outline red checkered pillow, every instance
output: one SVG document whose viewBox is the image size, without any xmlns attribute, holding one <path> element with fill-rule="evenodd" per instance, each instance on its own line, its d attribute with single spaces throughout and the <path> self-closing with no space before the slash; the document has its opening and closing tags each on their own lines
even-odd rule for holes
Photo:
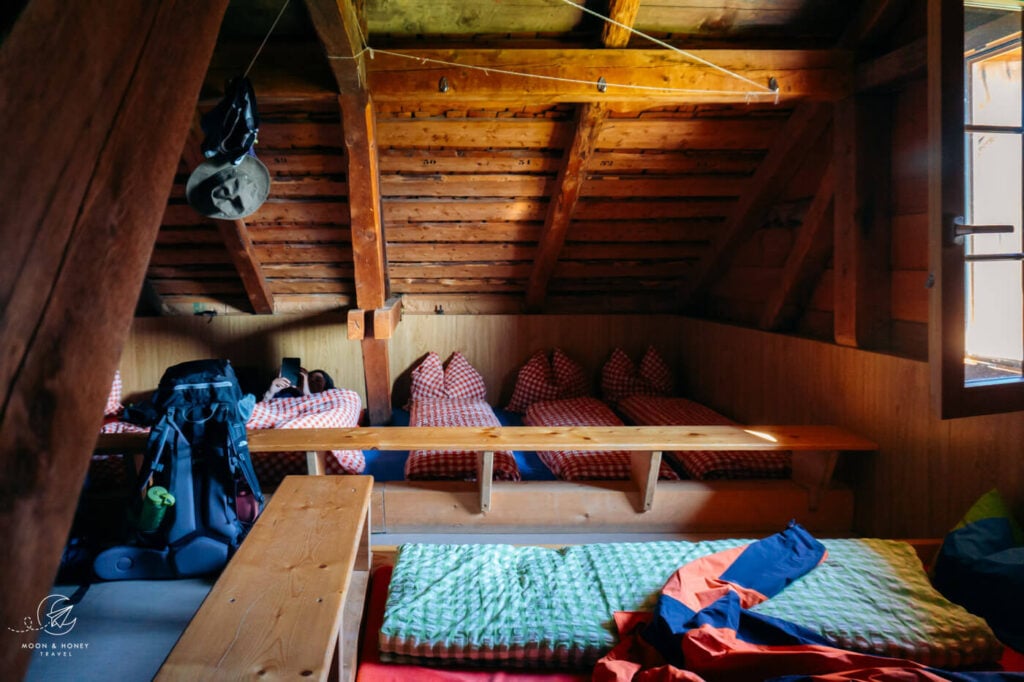
<svg viewBox="0 0 1024 682">
<path fill-rule="evenodd" d="M 569 357 L 560 348 L 555 348 L 552 353 L 552 359 L 551 363 L 555 381 L 559 389 L 559 399 L 567 399 L 585 396 L 590 393 L 589 386 L 583 367 Z"/>
<path fill-rule="evenodd" d="M 513 412 L 525 413 L 532 403 L 580 397 L 588 394 L 588 386 L 583 368 L 558 348 L 553 351 L 550 363 L 543 351 L 537 351 L 519 371 L 511 400 L 506 409 Z"/>
<path fill-rule="evenodd" d="M 551 451 L 537 453 L 542 462 L 561 480 L 621 480 L 630 478 L 632 454 L 628 451 Z M 523 423 L 530 426 L 621 426 L 622 422 L 605 403 L 591 397 L 583 397 L 570 399 L 535 403 L 528 408 Z M 659 478 L 675 480 L 680 477 L 662 460 L 659 470 Z"/>
<path fill-rule="evenodd" d="M 443 384 L 444 393 L 447 398 L 485 401 L 487 391 L 485 383 L 481 375 L 460 352 L 456 351 L 452 354 L 444 371 Z"/>
<path fill-rule="evenodd" d="M 439 356 L 433 352 L 429 352 L 423 360 L 411 373 L 410 401 L 441 398 L 445 398 L 445 373 Z"/>
<path fill-rule="evenodd" d="M 670 395 L 674 389 L 671 370 L 653 347 L 649 347 L 642 360 L 639 370 L 625 352 L 617 347 L 602 369 L 601 384 L 603 398 L 614 405 L 630 395 Z"/>
<path fill-rule="evenodd" d="M 119 370 L 116 370 L 110 392 L 107 399 L 104 411 L 104 416 L 111 416 L 118 415 L 124 409 L 121 403 L 122 397 L 122 382 Z"/>
</svg>

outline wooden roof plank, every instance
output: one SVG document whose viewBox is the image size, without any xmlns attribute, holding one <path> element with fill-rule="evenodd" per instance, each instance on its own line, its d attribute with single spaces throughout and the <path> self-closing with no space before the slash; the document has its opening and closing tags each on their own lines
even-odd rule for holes
<svg viewBox="0 0 1024 682">
<path fill-rule="evenodd" d="M 565 160 L 556 180 L 554 193 L 547 212 L 538 247 L 538 251 L 526 290 L 526 306 L 528 311 L 536 312 L 542 307 L 547 284 L 562 249 L 585 178 L 583 171 L 593 150 L 599 129 L 608 112 L 599 105 L 585 104 L 578 110 L 574 138 L 565 153 Z"/>
<path fill-rule="evenodd" d="M 754 175 L 748 192 L 741 196 L 728 223 L 715 240 L 712 252 L 702 261 L 700 269 L 682 302 L 684 308 L 692 307 L 704 297 L 716 280 L 728 266 L 729 260 L 742 240 L 760 223 L 771 204 L 776 200 L 799 167 L 799 162 L 824 129 L 831 117 L 830 107 L 818 103 L 808 102 L 800 105 L 793 113 Z"/>
</svg>

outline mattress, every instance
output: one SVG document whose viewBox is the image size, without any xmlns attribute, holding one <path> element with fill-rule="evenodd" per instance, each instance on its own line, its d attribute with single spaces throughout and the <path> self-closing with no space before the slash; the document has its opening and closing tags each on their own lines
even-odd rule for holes
<svg viewBox="0 0 1024 682">
<path fill-rule="evenodd" d="M 666 453 L 694 480 L 734 479 L 767 479 L 788 478 L 791 473 L 791 453 L 784 451 L 686 451 Z M 632 395 L 619 402 L 618 408 L 629 422 L 640 425 L 735 425 L 733 421 L 699 403 L 682 398 L 644 395 Z"/>
<path fill-rule="evenodd" d="M 559 479 L 572 481 L 585 480 L 622 480 L 630 478 L 631 466 L 631 454 L 627 451 L 538 451 L 539 458 Z M 606 404 L 591 396 L 560 400 L 537 402 L 530 405 L 524 418 L 524 424 L 530 426 L 623 426 L 622 422 Z M 674 480 L 680 478 L 664 460 L 659 468 L 659 478 Z"/>
<path fill-rule="evenodd" d="M 378 641 L 384 660 L 429 662 L 435 664 L 469 662 L 517 667 L 576 667 L 592 665 L 617 642 L 613 617 L 616 611 L 650 610 L 664 582 L 677 568 L 697 558 L 750 542 L 735 539 L 695 542 L 607 543 L 554 549 L 503 545 L 449 545 L 411 544 L 400 547 Z M 931 587 L 913 548 L 903 542 L 872 539 L 822 540 L 828 551 L 828 560 L 775 596 L 752 610 L 790 621 L 819 632 L 834 645 L 866 653 L 906 658 L 936 667 L 955 668 L 995 662 L 1003 649 L 983 620 L 952 604 Z"/>
<path fill-rule="evenodd" d="M 438 398 L 412 401 L 410 408 L 410 425 L 436 427 L 479 427 L 502 426 L 489 404 L 482 400 L 459 398 Z M 405 465 L 405 477 L 410 480 L 471 480 L 477 477 L 477 453 L 472 451 L 445 450 L 439 451 L 416 450 L 410 452 Z M 495 451 L 493 477 L 498 480 L 519 481 L 520 475 L 513 453 L 505 451 Z"/>
</svg>

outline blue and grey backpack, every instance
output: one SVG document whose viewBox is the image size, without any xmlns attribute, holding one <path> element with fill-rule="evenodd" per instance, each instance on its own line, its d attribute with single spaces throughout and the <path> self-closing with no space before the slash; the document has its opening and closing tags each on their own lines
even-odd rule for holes
<svg viewBox="0 0 1024 682">
<path fill-rule="evenodd" d="M 160 579 L 202 575 L 222 569 L 242 541 L 264 501 L 248 450 L 245 424 L 252 411 L 254 397 L 243 394 L 231 364 L 225 360 L 199 360 L 180 364 L 167 369 L 151 399 L 126 413 L 128 420 L 152 426 L 129 515 L 134 526 L 130 543 L 109 548 L 97 555 L 92 567 L 99 579 Z"/>
</svg>

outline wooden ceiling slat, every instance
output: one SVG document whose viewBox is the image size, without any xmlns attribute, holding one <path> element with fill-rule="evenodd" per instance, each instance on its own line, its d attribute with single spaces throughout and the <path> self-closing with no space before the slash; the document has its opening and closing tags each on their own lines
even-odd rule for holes
<svg viewBox="0 0 1024 682">
<path fill-rule="evenodd" d="M 594 277 L 624 279 L 628 280 L 633 277 L 680 277 L 693 269 L 695 263 L 691 260 L 683 260 L 652 262 L 623 261 L 614 262 L 604 261 L 593 262 L 565 261 L 558 262 L 554 274 L 554 278 L 561 279 L 568 279 Z"/>
<path fill-rule="evenodd" d="M 258 244 L 275 243 L 333 243 L 350 244 L 350 230 L 346 227 L 309 227 L 280 225 L 278 226 L 250 226 L 249 233 L 254 243 Z"/>
<path fill-rule="evenodd" d="M 489 277 L 524 279 L 528 277 L 531 265 L 527 263 L 447 263 L 443 264 L 427 263 L 400 263 L 391 262 L 389 266 L 389 274 L 394 279 L 432 279 L 445 277 L 456 278 L 483 279 Z"/>
<path fill-rule="evenodd" d="M 255 249 L 261 261 L 268 264 L 273 263 L 326 263 L 347 262 L 352 260 L 350 245 L 268 244 L 256 245 Z"/>
<path fill-rule="evenodd" d="M 674 241 L 707 242 L 724 226 L 724 220 L 704 219 L 692 219 L 684 221 L 675 220 L 670 222 L 611 221 L 607 222 L 587 221 L 574 221 L 571 231 L 575 242 L 651 242 Z"/>
<path fill-rule="evenodd" d="M 656 120 L 610 119 L 602 129 L 596 144 L 598 149 L 628 150 L 632 149 L 686 150 L 768 150 L 782 132 L 786 119 L 773 116 L 747 119 L 708 119 Z"/>
<path fill-rule="evenodd" d="M 223 245 L 223 240 L 215 226 L 211 224 L 194 228 L 175 226 L 162 226 L 157 238 L 157 246 L 185 244 L 212 244 Z"/>
<path fill-rule="evenodd" d="M 646 260 L 696 258 L 706 254 L 709 249 L 704 246 L 685 243 L 613 243 L 583 244 L 569 243 L 563 247 L 561 256 L 562 260 Z"/>
<path fill-rule="evenodd" d="M 743 240 L 763 218 L 770 205 L 779 197 L 788 182 L 799 168 L 801 160 L 826 127 L 831 117 L 830 107 L 815 103 L 804 103 L 794 111 L 752 179 L 750 190 L 741 197 L 725 228 L 717 235 L 712 252 L 702 262 L 691 287 L 681 304 L 687 308 L 703 298 L 728 265 L 729 259 Z"/>
<path fill-rule="evenodd" d="M 506 280 L 498 278 L 486 279 L 401 279 L 391 280 L 395 292 L 400 294 L 449 293 L 517 293 L 522 291 L 525 283 L 521 280 Z"/>
<path fill-rule="evenodd" d="M 327 280 L 307 278 L 285 280 L 275 279 L 270 282 L 275 295 L 300 294 L 354 294 L 355 286 L 351 279 L 343 281 L 339 280 Z"/>
<path fill-rule="evenodd" d="M 551 153 L 532 149 L 459 150 L 397 149 L 378 150 L 381 173 L 506 173 L 511 172 L 556 173 L 561 163 L 560 159 Z"/>
<path fill-rule="evenodd" d="M 389 226 L 386 235 L 389 243 L 416 242 L 537 242 L 542 226 L 538 223 L 524 223 L 506 222 L 504 223 L 436 223 L 400 224 Z"/>
<path fill-rule="evenodd" d="M 154 250 L 150 260 L 150 266 L 181 266 L 223 264 L 233 264 L 227 252 L 222 248 L 201 249 L 191 248 L 162 248 Z"/>
<path fill-rule="evenodd" d="M 264 263 L 264 270 L 271 282 L 278 278 L 300 278 L 323 279 L 328 278 L 353 279 L 354 266 L 350 263 L 303 263 L 299 264 L 283 263 Z"/>
<path fill-rule="evenodd" d="M 538 222 L 544 219 L 547 202 L 536 200 L 505 200 L 495 201 L 474 199 L 460 200 L 411 200 L 389 199 L 383 202 L 383 211 L 384 219 L 389 226 L 402 221 L 429 222 L 462 221 Z"/>
<path fill-rule="evenodd" d="M 582 196 L 591 197 L 677 197 L 683 196 L 700 197 L 737 197 L 743 193 L 749 184 L 749 179 L 744 177 L 691 175 L 668 178 L 657 178 L 627 179 L 611 177 L 592 176 L 583 183 Z"/>
<path fill-rule="evenodd" d="M 337 225 L 348 225 L 350 219 L 347 202 L 335 201 L 291 201 L 270 199 L 265 203 L 254 213 L 247 218 L 247 222 L 252 225 L 271 223 Z"/>
<path fill-rule="evenodd" d="M 523 312 L 522 294 L 515 294 L 430 294 L 424 295 L 408 294 L 403 297 L 403 310 L 409 314 L 513 314 Z"/>
<path fill-rule="evenodd" d="M 641 202 L 606 200 L 594 200 L 580 201 L 574 216 L 574 220 L 630 220 L 708 218 L 728 216 L 734 209 L 736 201 L 729 199 L 696 199 L 673 201 L 666 200 Z"/>
<path fill-rule="evenodd" d="M 214 296 L 220 294 L 231 294 L 244 295 L 244 288 L 236 281 L 223 280 L 175 279 L 152 279 L 151 283 L 156 292 L 162 296 L 188 295 L 192 294 Z"/>
<path fill-rule="evenodd" d="M 348 186 L 346 182 L 334 179 L 321 177 L 279 177 L 272 178 L 269 195 L 277 199 L 312 198 L 318 199 L 345 198 L 348 194 Z"/>
<path fill-rule="evenodd" d="M 598 149 L 592 156 L 587 166 L 590 173 L 602 173 L 689 174 L 699 173 L 748 175 L 754 172 L 764 154 L 759 151 L 742 151 L 666 150 L 653 149 L 645 152 L 621 152 Z"/>
<path fill-rule="evenodd" d="M 258 155 L 275 156 L 292 149 L 308 150 L 319 149 L 344 150 L 344 143 L 341 131 L 337 123 L 314 122 L 273 123 L 261 123 L 259 135 L 259 143 L 256 149 Z"/>
<path fill-rule="evenodd" d="M 347 172 L 347 161 L 343 153 L 304 153 L 300 150 L 288 150 L 280 154 L 281 150 L 265 150 L 262 139 L 259 148 L 260 153 L 259 158 L 267 167 L 271 174 L 274 181 L 283 176 L 294 178 L 309 175 L 341 175 Z"/>
<path fill-rule="evenodd" d="M 453 243 L 437 244 L 415 244 L 400 243 L 388 245 L 389 262 L 448 262 L 471 261 L 517 261 L 534 260 L 537 250 L 535 246 L 510 243 L 478 244 Z"/>
<path fill-rule="evenodd" d="M 795 241 L 786 261 L 780 282 L 769 297 L 761 316 L 760 327 L 767 330 L 778 330 L 793 321 L 786 317 L 813 293 L 812 284 L 825 268 L 832 249 L 832 206 L 835 189 L 835 175 L 831 163 L 826 169 L 813 199 L 804 216 Z"/>
<path fill-rule="evenodd" d="M 543 119 L 493 119 L 455 120 L 411 119 L 400 120 L 382 119 L 377 125 L 378 143 L 381 148 L 392 147 L 401 149 L 410 148 L 449 147 L 464 149 L 560 149 L 570 131 L 569 123 Z"/>
<path fill-rule="evenodd" d="M 554 184 L 552 200 L 548 207 L 538 246 L 538 253 L 526 290 L 526 306 L 528 311 L 538 311 L 542 306 L 548 281 L 561 252 L 585 179 L 583 170 L 593 150 L 601 125 L 607 117 L 607 111 L 599 105 L 585 104 L 578 110 L 575 125 L 574 137 L 565 152 L 563 165 Z"/>
<path fill-rule="evenodd" d="M 548 195 L 554 178 L 537 175 L 488 174 L 448 175 L 438 173 L 429 175 L 382 175 L 381 180 L 381 194 L 386 197 L 438 196 L 445 197 L 542 197 Z"/>
<path fill-rule="evenodd" d="M 377 52 L 368 65 L 368 88 L 379 102 L 504 102 L 531 103 L 688 102 L 692 101 L 745 102 L 757 88 L 713 68 L 665 50 L 604 49 L 599 51 L 578 49 L 549 50 L 466 49 L 460 50 L 403 50 L 404 58 Z M 846 95 L 850 90 L 852 59 L 848 52 L 799 50 L 693 50 L 694 55 L 765 86 L 771 76 L 777 79 L 782 98 L 807 98 L 833 101 Z M 448 80 L 450 90 L 440 93 L 437 83 L 442 76 Z M 555 78 L 551 80 L 502 73 L 498 70 Z M 604 93 L 594 86 L 602 76 L 609 85 Z M 645 89 L 615 87 L 619 84 L 637 86 Z M 461 68 L 450 63 L 475 67 Z"/>
</svg>

